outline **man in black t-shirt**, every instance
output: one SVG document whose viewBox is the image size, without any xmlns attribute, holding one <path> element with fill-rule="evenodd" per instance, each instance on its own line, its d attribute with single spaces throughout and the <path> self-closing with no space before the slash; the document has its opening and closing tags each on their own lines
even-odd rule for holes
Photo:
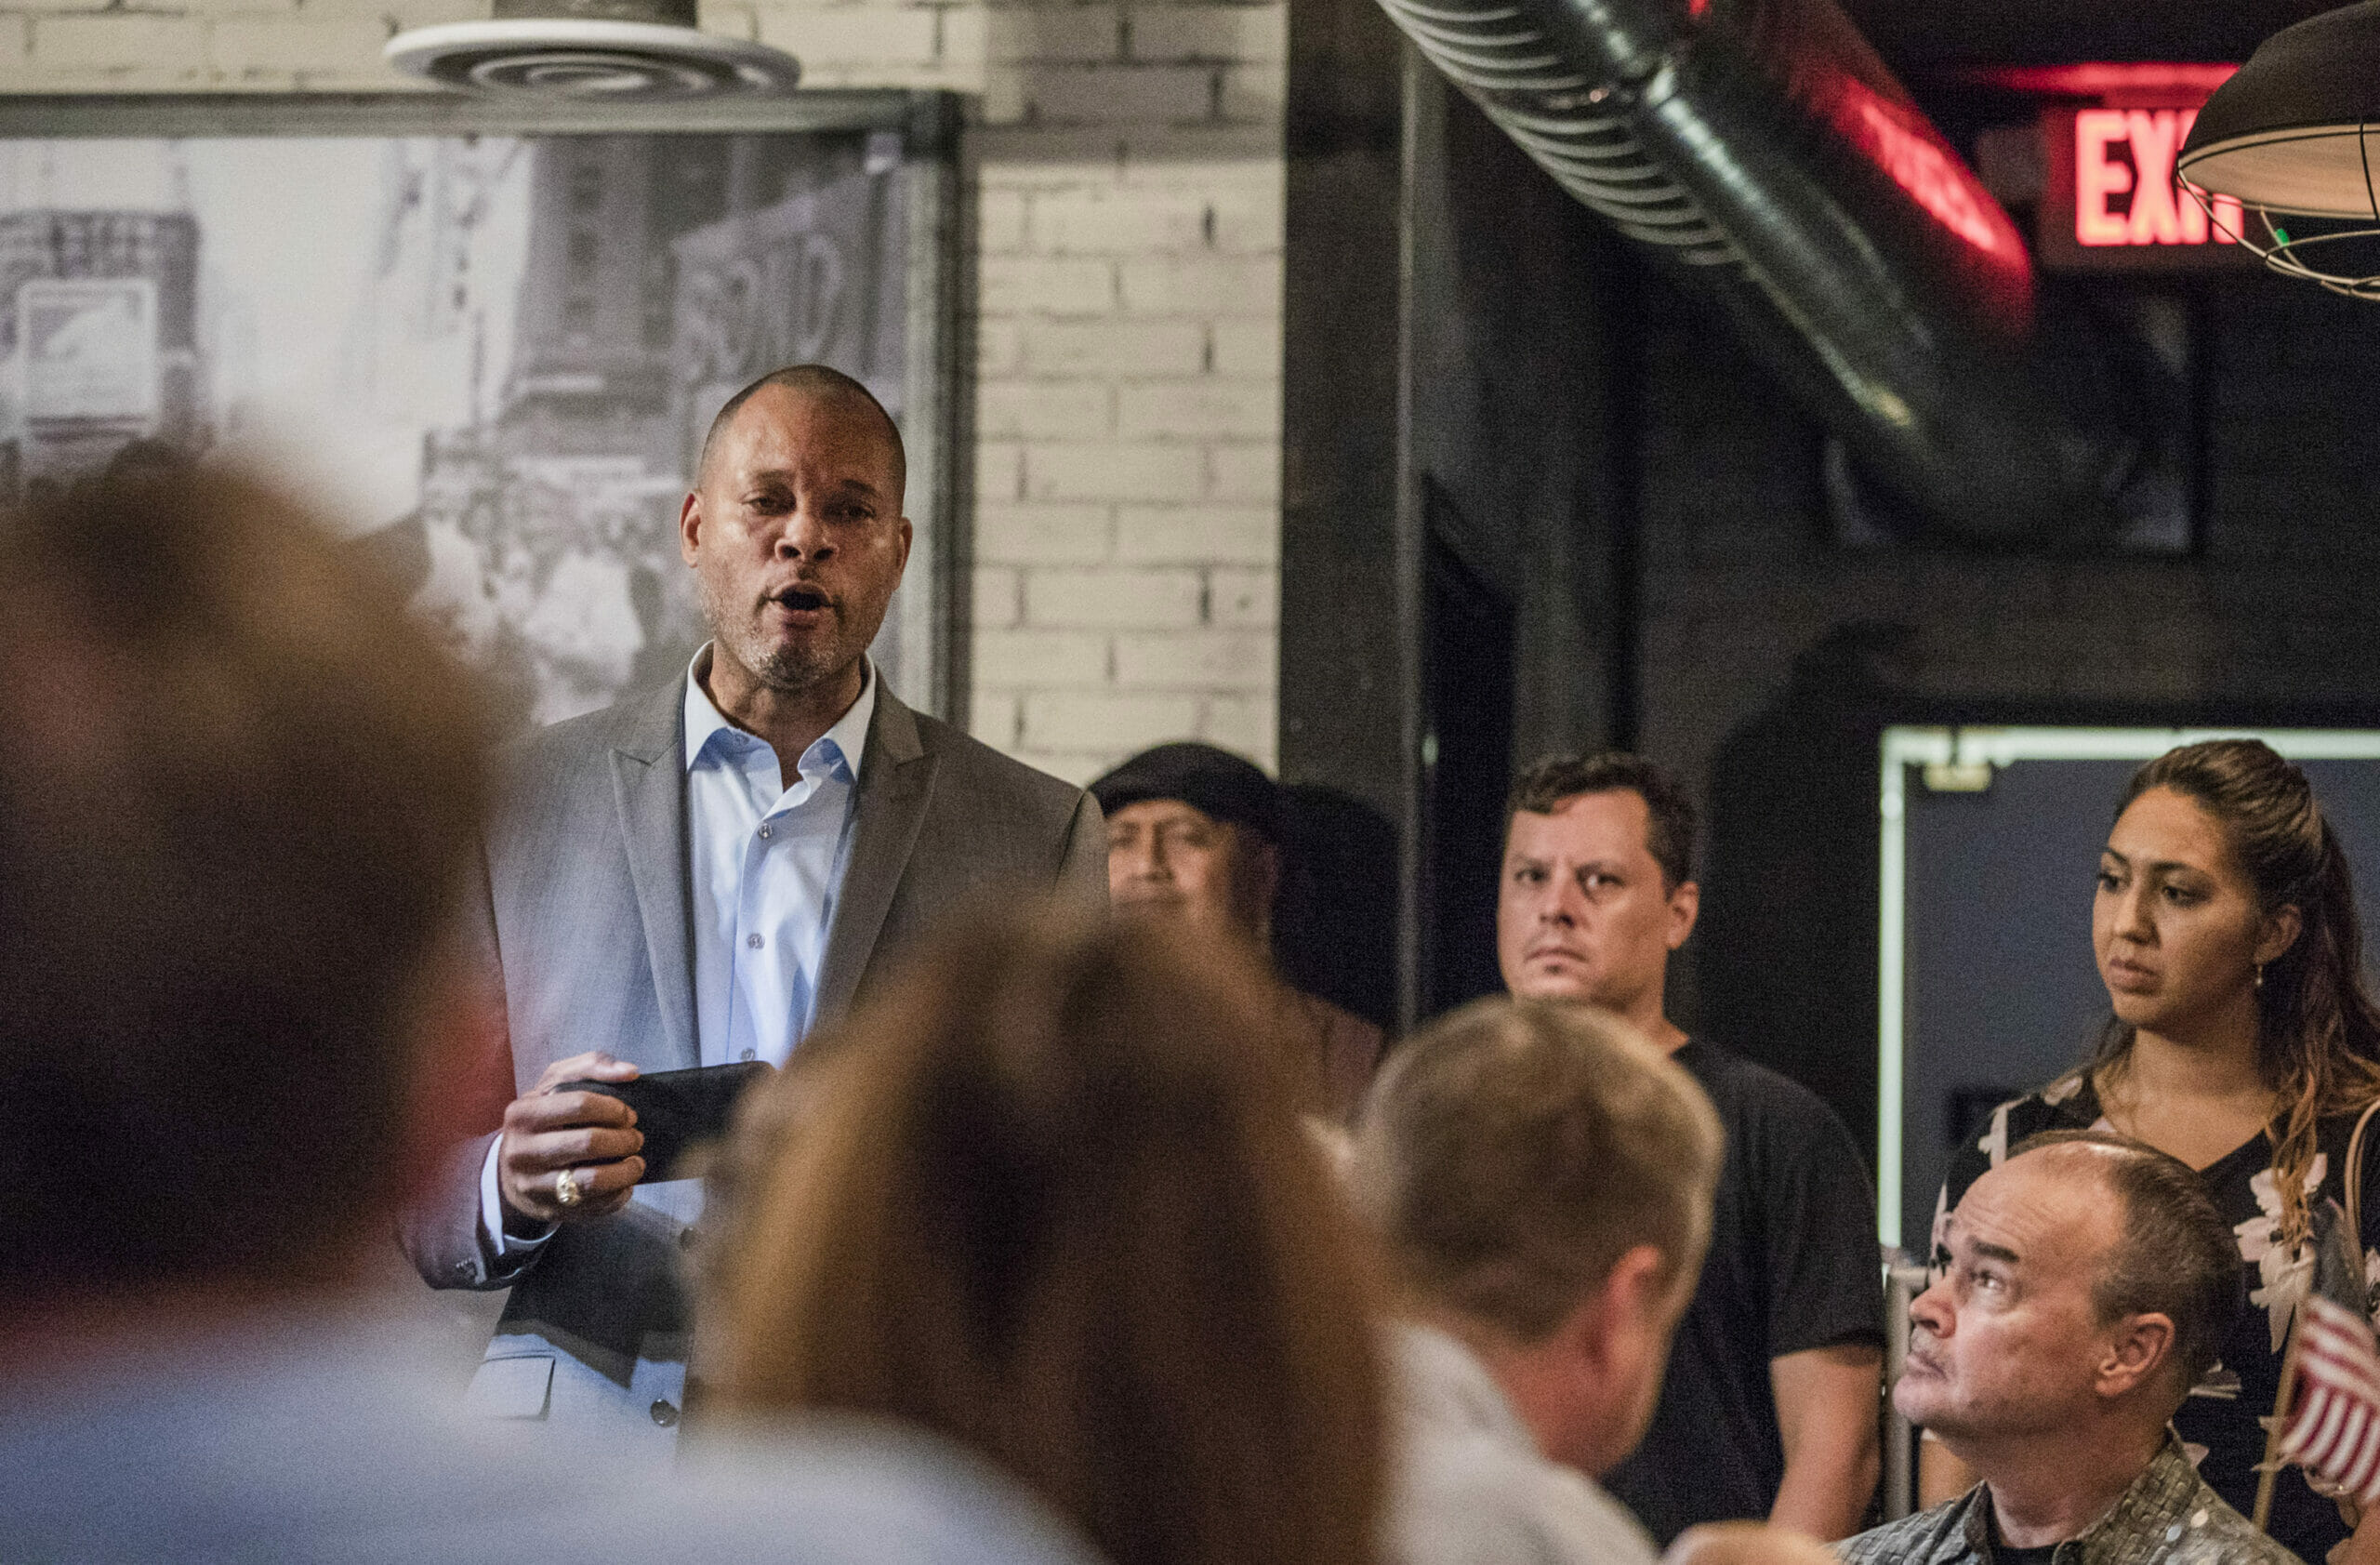
<svg viewBox="0 0 2380 1565">
<path fill-rule="evenodd" d="M 1615 1011 L 1689 1070 L 1712 1100 L 1728 1137 L 1708 1259 L 1678 1332 L 1652 1426 L 1635 1454 L 1610 1474 L 1606 1484 L 1664 1544 L 1696 1522 L 1762 1518 L 1828 1541 L 1858 1530 L 1878 1479 L 1883 1302 L 1872 1185 L 1846 1129 L 1815 1095 L 1784 1077 L 1683 1032 L 1661 1011 L 1667 960 L 1692 933 L 1699 891 L 1690 877 L 1693 806 L 1675 778 L 1637 756 L 1541 761 L 1520 779 L 1512 797 L 1499 900 L 1498 953 L 1506 986 L 1518 996 L 1573 999 Z"/>
</svg>

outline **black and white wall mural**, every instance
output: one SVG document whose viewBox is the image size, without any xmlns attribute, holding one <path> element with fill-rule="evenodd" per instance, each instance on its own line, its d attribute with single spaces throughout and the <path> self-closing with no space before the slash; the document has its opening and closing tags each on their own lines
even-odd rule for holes
<svg viewBox="0 0 2380 1565">
<path fill-rule="evenodd" d="M 917 394 L 912 366 L 941 321 L 918 315 L 912 219 L 918 176 L 896 130 L 768 134 L 112 137 L 0 140 L 0 484 L 24 497 L 114 465 L 190 454 L 247 464 L 298 492 L 389 564 L 414 607 L 495 681 L 517 723 L 548 723 L 590 710 L 682 668 L 702 636 L 675 524 L 705 427 L 722 400 L 777 365 L 822 360 L 862 378 L 917 441 L 947 398 Z M 908 497 L 922 546 L 876 652 L 894 689 L 932 706 L 940 646 L 930 577 L 936 548 L 928 463 Z"/>
</svg>

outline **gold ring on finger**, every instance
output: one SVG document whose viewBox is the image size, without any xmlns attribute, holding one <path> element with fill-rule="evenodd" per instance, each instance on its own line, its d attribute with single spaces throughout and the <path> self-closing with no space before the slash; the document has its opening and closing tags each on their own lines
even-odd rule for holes
<svg viewBox="0 0 2380 1565">
<path fill-rule="evenodd" d="M 557 1175 L 556 1199 L 559 1204 L 564 1207 L 571 1207 L 579 1203 L 583 1196 L 575 1169 L 564 1169 Z"/>
</svg>

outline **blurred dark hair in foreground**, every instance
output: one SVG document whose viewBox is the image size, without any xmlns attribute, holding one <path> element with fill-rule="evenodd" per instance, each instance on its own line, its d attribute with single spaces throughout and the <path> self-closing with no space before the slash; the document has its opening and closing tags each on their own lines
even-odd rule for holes
<svg viewBox="0 0 2380 1565">
<path fill-rule="evenodd" d="M 0 1280 L 20 1295 L 240 1276 L 283 1285 L 348 1258 L 405 1184 L 426 980 L 483 809 L 483 719 L 475 692 L 384 586 L 285 499 L 242 478 L 142 463 L 0 521 L 0 1100 L 15 1108 L 0 1149 Z"/>
<path fill-rule="evenodd" d="M 839 1410 L 907 1419 L 985 1452 L 1072 1518 L 1116 1565 L 1352 1565 L 1370 1558 L 1382 1479 L 1382 1385 L 1372 1340 L 1376 1271 L 1319 1148 L 1298 1121 L 1260 978 L 1237 955 L 1197 940 L 1059 916 L 1011 915 L 957 928 L 844 1025 L 805 1044 L 802 1063 L 752 1102 L 721 1179 L 703 1347 L 710 1410 L 734 1425 L 800 1410 Z"/>
</svg>

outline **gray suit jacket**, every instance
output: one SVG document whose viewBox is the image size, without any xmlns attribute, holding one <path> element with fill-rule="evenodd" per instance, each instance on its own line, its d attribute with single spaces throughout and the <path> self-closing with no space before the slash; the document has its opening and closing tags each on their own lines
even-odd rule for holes
<svg viewBox="0 0 2380 1565">
<path fill-rule="evenodd" d="M 509 801 L 487 835 L 485 897 L 474 908 L 481 959 L 500 980 L 509 1050 L 492 1045 L 484 1096 L 509 1101 L 558 1059 L 597 1048 L 653 1071 L 698 1066 L 682 680 L 527 736 L 510 755 Z M 494 1132 L 456 1147 L 431 1193 L 403 1223 L 404 1248 L 432 1287 L 513 1288 L 472 1393 L 488 1414 L 569 1426 L 574 1444 L 591 1437 L 667 1456 L 682 1404 L 687 1323 L 680 1253 L 701 1200 L 694 1182 L 644 1186 L 620 1214 L 564 1227 L 528 1257 L 490 1258 L 480 1239 L 480 1175 Z M 942 914 L 998 891 L 1105 893 L 1105 828 L 1085 791 L 1014 762 L 879 690 L 860 769 L 848 864 L 820 968 L 818 1019 L 843 1013 Z"/>
</svg>

